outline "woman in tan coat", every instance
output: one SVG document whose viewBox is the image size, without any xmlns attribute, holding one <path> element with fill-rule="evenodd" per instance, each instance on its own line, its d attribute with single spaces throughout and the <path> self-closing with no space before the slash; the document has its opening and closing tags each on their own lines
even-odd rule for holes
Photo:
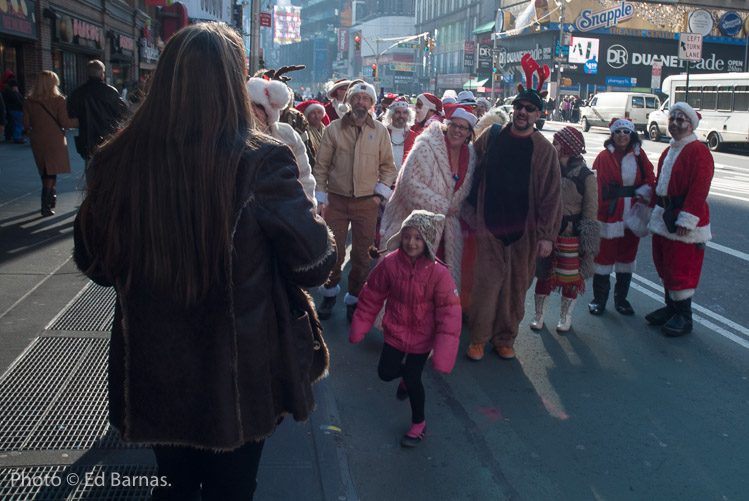
<svg viewBox="0 0 749 501">
<path fill-rule="evenodd" d="M 56 204 L 56 178 L 58 174 L 70 173 L 70 164 L 66 138 L 64 132 L 64 128 L 78 128 L 78 119 L 70 119 L 67 114 L 65 97 L 59 91 L 59 78 L 53 71 L 45 70 L 40 73 L 31 91 L 24 102 L 23 113 L 23 126 L 30 130 L 31 147 L 42 181 L 41 216 L 49 216 L 54 214 L 53 209 Z"/>
</svg>

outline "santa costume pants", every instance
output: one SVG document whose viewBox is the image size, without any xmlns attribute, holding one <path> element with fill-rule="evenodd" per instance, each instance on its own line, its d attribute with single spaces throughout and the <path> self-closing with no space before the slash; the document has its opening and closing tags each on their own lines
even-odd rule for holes
<svg viewBox="0 0 749 501">
<path fill-rule="evenodd" d="M 614 271 L 620 273 L 633 273 L 635 270 L 635 262 L 639 244 L 640 238 L 634 235 L 629 229 L 625 228 L 623 236 L 610 239 L 601 237 L 600 242 L 600 250 L 594 260 L 595 266 L 595 273 L 600 274 L 608 274 Z"/>
<path fill-rule="evenodd" d="M 669 239 L 660 235 L 654 234 L 652 244 L 653 259 L 658 274 L 666 289 L 673 300 L 682 300 L 692 297 L 699 281 L 705 252 L 704 244 L 687 243 Z"/>
</svg>

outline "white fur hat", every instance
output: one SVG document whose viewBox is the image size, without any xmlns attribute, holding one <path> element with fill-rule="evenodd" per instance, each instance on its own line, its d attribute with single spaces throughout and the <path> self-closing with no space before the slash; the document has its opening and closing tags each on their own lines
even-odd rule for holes
<svg viewBox="0 0 749 501">
<path fill-rule="evenodd" d="M 469 124 L 472 129 L 474 128 L 477 122 L 477 117 L 472 113 L 471 108 L 467 105 L 446 105 L 444 109 L 445 111 L 445 118 L 448 120 L 452 120 L 456 118 L 460 118 L 466 120 Z"/>
<path fill-rule="evenodd" d="M 377 102 L 377 98 L 376 94 L 375 89 L 371 84 L 361 81 L 356 81 L 350 85 L 346 94 L 345 101 L 347 104 L 353 95 L 364 93 L 368 95 L 371 99 L 373 104 Z"/>
<path fill-rule="evenodd" d="M 247 88 L 251 101 L 255 104 L 262 106 L 267 116 L 268 125 L 278 122 L 280 115 L 280 111 L 284 109 L 289 103 L 289 90 L 285 84 L 276 80 L 267 80 L 263 78 L 256 78 L 252 77 L 247 83 Z"/>
<path fill-rule="evenodd" d="M 697 129 L 699 122 L 702 116 L 697 112 L 688 104 L 684 102 L 678 102 L 670 106 L 669 112 L 669 117 L 673 115 L 677 111 L 681 112 L 690 120 L 693 125 L 693 129 Z"/>
<path fill-rule="evenodd" d="M 476 99 L 476 102 L 477 106 L 481 106 L 485 108 L 487 111 L 492 107 L 490 101 L 484 97 L 480 97 Z"/>
<path fill-rule="evenodd" d="M 616 118 L 611 120 L 609 124 L 609 128 L 612 134 L 616 129 L 627 129 L 634 133 L 635 131 L 635 127 L 631 119 L 620 118 Z"/>
<path fill-rule="evenodd" d="M 409 109 L 409 103 L 406 97 L 404 96 L 399 96 L 391 103 L 388 109 Z"/>
</svg>

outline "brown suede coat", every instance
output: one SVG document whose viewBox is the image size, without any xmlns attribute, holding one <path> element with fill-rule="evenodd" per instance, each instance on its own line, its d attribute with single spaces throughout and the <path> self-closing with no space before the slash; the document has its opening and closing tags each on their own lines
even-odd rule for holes
<svg viewBox="0 0 749 501">
<path fill-rule="evenodd" d="M 271 140 L 245 152 L 238 169 L 233 244 L 225 278 L 213 285 L 203 303 L 185 310 L 167 297 L 155 297 L 148 287 L 137 283 L 126 290 L 116 281 L 117 299 L 110 349 L 109 368 L 110 420 L 127 442 L 164 445 L 183 445 L 212 450 L 232 450 L 249 441 L 263 439 L 272 434 L 281 416 L 289 412 L 298 420 L 305 420 L 314 408 L 311 387 L 327 370 L 327 357 L 313 359 L 313 341 L 309 317 L 315 313 L 309 304 L 290 308 L 290 296 L 298 296 L 299 286 L 311 287 L 323 283 L 337 257 L 326 224 L 316 215 L 298 180 L 298 171 L 290 149 Z M 93 229 L 85 228 L 90 246 L 85 246 L 79 214 L 76 224 L 74 257 L 78 266 L 100 285 L 109 286 L 100 270 L 90 270 L 91 258 L 101 251 Z M 95 226 L 105 222 L 95 220 L 95 210 L 84 201 L 80 211 L 92 210 Z"/>
<path fill-rule="evenodd" d="M 40 101 L 30 98 L 24 100 L 23 125 L 30 129 L 30 142 L 35 161 L 41 176 L 45 170 L 48 175 L 70 173 L 70 164 L 66 138 L 61 128 L 78 128 L 78 120 L 69 118 L 66 109 L 66 99 L 62 96 L 57 96 Z M 49 113 L 45 111 L 45 106 Z"/>
</svg>

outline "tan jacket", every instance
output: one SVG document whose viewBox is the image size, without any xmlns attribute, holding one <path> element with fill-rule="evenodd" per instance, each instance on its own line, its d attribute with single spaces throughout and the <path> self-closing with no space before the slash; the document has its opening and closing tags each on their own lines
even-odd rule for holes
<svg viewBox="0 0 749 501">
<path fill-rule="evenodd" d="M 389 188 L 394 184 L 396 174 L 389 134 L 384 125 L 376 121 L 369 115 L 360 130 L 354 123 L 350 111 L 342 118 L 331 123 L 324 130 L 313 172 L 317 185 L 316 191 L 352 197 L 370 196 L 374 194 L 377 183 L 382 183 Z"/>
<path fill-rule="evenodd" d="M 30 129 L 31 149 L 40 174 L 57 175 L 71 172 L 66 137 L 61 128 L 75 128 L 79 126 L 78 120 L 69 118 L 66 109 L 66 99 L 62 96 L 55 96 L 41 101 L 30 98 L 25 99 L 23 107 L 23 125 Z M 49 112 L 45 111 L 45 107 Z"/>
</svg>

